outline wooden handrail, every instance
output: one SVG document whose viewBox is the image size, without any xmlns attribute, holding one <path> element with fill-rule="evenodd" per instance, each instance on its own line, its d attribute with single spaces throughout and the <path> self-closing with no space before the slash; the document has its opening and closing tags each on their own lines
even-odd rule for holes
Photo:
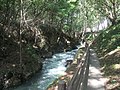
<svg viewBox="0 0 120 90">
<path fill-rule="evenodd" d="M 80 64 L 79 62 L 78 67 L 75 73 L 72 78 L 68 83 L 67 88 L 58 89 L 59 90 L 86 90 L 87 86 L 88 77 L 89 69 L 89 62 L 90 52 L 89 48 L 90 46 L 89 45 L 85 45 L 86 47 L 85 46 L 86 50 L 82 58 Z M 67 86 L 63 84 L 64 86 L 61 87 Z M 58 85 L 58 88 L 59 88 L 60 85 Z"/>
<path fill-rule="evenodd" d="M 62 80 L 60 80 L 58 84 L 58 90 L 66 90 L 66 82 Z"/>
</svg>

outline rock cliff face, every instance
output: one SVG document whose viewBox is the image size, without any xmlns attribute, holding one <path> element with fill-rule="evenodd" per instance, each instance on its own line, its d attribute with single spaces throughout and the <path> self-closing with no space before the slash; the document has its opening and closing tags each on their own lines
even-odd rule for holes
<svg viewBox="0 0 120 90">
<path fill-rule="evenodd" d="M 18 39 L 19 35 L 12 33 L 12 35 L 8 35 L 8 34 L 1 32 L 0 33 L 4 33 L 2 34 L 0 34 L 0 43 L 1 41 L 0 48 L 0 86 L 0 90 L 2 90 L 2 88 L 7 88 L 21 84 L 28 79 L 34 74 L 38 71 L 42 69 L 42 63 L 44 60 L 44 58 L 51 57 L 54 53 L 59 52 L 70 50 L 76 48 L 76 46 L 77 40 L 74 39 L 64 33 L 60 30 L 58 30 L 55 28 L 48 25 L 42 25 L 38 28 L 40 29 L 32 28 L 31 29 L 26 31 L 25 29 L 23 33 L 22 34 L 22 44 L 21 42 L 22 48 L 21 54 L 22 56 L 22 66 L 20 63 L 20 48 L 19 41 Z"/>
</svg>

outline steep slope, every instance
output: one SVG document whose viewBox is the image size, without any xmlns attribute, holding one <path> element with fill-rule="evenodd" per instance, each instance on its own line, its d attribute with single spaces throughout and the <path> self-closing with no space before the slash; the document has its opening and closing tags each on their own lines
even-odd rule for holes
<svg viewBox="0 0 120 90">
<path fill-rule="evenodd" d="M 109 80 L 106 86 L 107 90 L 119 90 L 120 88 L 120 24 L 115 24 L 117 25 L 111 26 L 105 30 L 100 33 L 98 37 L 94 40 L 93 45 L 93 46 L 96 50 L 96 52 L 97 52 L 100 59 L 100 62 L 102 67 L 102 71 L 103 71 L 105 76 L 109 78 Z"/>
</svg>

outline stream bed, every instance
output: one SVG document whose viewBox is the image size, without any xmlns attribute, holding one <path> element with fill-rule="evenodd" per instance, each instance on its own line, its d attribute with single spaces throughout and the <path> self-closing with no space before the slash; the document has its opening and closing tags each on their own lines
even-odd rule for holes
<svg viewBox="0 0 120 90">
<path fill-rule="evenodd" d="M 47 87 L 57 78 L 62 75 L 64 75 L 66 69 L 65 64 L 66 64 L 66 60 L 73 60 L 75 54 L 77 50 L 78 49 L 76 49 L 71 51 L 55 54 L 51 57 L 53 58 L 47 58 L 43 63 L 43 67 L 42 71 L 39 72 L 35 75 L 29 80 L 27 81 L 23 84 L 17 87 L 10 89 L 11 90 L 46 90 Z"/>
</svg>

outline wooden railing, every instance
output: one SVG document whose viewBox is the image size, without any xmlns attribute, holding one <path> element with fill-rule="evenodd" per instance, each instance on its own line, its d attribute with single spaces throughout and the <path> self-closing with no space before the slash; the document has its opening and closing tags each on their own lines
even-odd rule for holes
<svg viewBox="0 0 120 90">
<path fill-rule="evenodd" d="M 86 90 L 87 88 L 88 75 L 89 71 L 89 62 L 90 54 L 89 45 L 87 45 L 85 46 L 86 50 L 84 54 L 82 59 L 81 60 L 75 73 L 70 81 L 69 80 L 67 87 L 66 84 L 64 81 L 60 81 L 58 86 L 58 90 Z"/>
</svg>

